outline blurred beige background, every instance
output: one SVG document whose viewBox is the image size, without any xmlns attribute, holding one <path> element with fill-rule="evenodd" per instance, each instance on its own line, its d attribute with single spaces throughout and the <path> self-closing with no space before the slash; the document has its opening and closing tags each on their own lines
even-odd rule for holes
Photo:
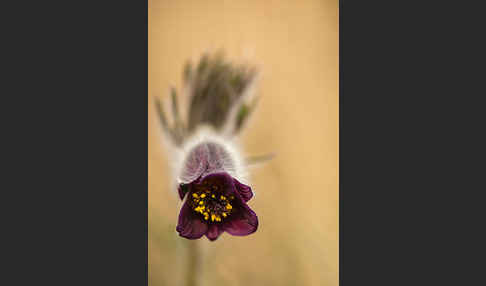
<svg viewBox="0 0 486 286">
<path fill-rule="evenodd" d="M 259 154 L 276 151 L 277 157 L 262 167 L 250 170 L 251 185 L 257 195 L 248 203 L 259 217 L 259 230 L 248 237 L 234 237 L 225 233 L 213 244 L 205 238 L 198 241 L 203 249 L 203 265 L 196 281 L 203 285 L 338 285 L 338 62 L 338 0 L 326 1 L 179 1 L 149 0 L 148 23 L 149 47 L 148 79 L 149 91 L 148 121 L 149 143 L 148 149 L 149 285 L 178 285 L 184 281 L 184 239 L 179 237 L 175 230 L 180 203 L 173 190 L 169 190 L 168 162 L 161 145 L 157 119 L 152 96 L 168 97 L 168 88 L 172 83 L 180 92 L 183 66 L 187 59 L 197 60 L 204 51 L 224 50 L 229 60 L 260 65 L 262 75 L 258 91 L 261 98 L 259 105 L 242 137 L 245 154 Z"/>
</svg>

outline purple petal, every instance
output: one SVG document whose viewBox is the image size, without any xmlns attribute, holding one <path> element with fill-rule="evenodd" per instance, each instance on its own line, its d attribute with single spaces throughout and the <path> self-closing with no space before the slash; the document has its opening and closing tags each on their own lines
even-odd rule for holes
<svg viewBox="0 0 486 286">
<path fill-rule="evenodd" d="M 216 240 L 222 233 L 223 231 L 222 227 L 220 227 L 216 224 L 211 224 L 209 227 L 208 231 L 206 234 L 207 238 L 212 241 Z"/>
<path fill-rule="evenodd" d="M 187 200 L 182 207 L 179 215 L 178 224 L 176 229 L 180 236 L 190 239 L 197 239 L 202 237 L 208 230 L 208 225 L 203 221 L 201 217 L 196 214 L 190 207 Z"/>
<path fill-rule="evenodd" d="M 248 235 L 256 231 L 258 227 L 258 219 L 254 211 L 250 209 L 246 203 L 242 203 L 241 207 L 239 208 L 237 213 L 232 216 L 229 221 L 225 222 L 223 225 L 224 230 L 233 235 L 241 236 Z"/>
<path fill-rule="evenodd" d="M 206 181 L 212 181 L 216 182 L 221 185 L 223 189 L 223 193 L 228 196 L 234 194 L 236 191 L 236 187 L 234 183 L 234 180 L 232 176 L 225 172 L 219 172 L 217 173 L 213 173 L 208 175 L 201 179 L 201 182 Z"/>
<path fill-rule="evenodd" d="M 256 231 L 258 227 L 258 219 L 255 213 L 249 207 L 246 203 L 254 196 L 251 187 L 241 183 L 226 172 L 218 172 L 209 174 L 203 177 L 200 177 L 188 184 L 180 185 L 178 189 L 179 195 L 182 200 L 187 193 L 191 194 L 193 188 L 198 188 L 198 185 L 207 183 L 216 185 L 222 187 L 222 194 L 229 196 L 234 195 L 236 200 L 234 202 L 234 212 L 221 223 L 213 223 L 204 221 L 202 217 L 192 210 L 187 201 L 185 202 L 180 212 L 177 230 L 181 236 L 190 239 L 196 239 L 200 238 L 205 234 L 209 240 L 214 241 L 225 231 L 233 235 L 241 236 L 248 235 Z"/>
<path fill-rule="evenodd" d="M 252 193 L 251 187 L 248 186 L 239 182 L 239 181 L 233 178 L 234 184 L 236 188 L 236 189 L 242 197 L 244 201 L 245 202 L 249 201 L 253 196 L 253 191 Z"/>
<path fill-rule="evenodd" d="M 179 195 L 181 200 L 183 200 L 184 196 L 187 191 L 188 184 L 187 186 L 187 184 L 180 184 L 178 187 L 178 193 Z"/>
</svg>

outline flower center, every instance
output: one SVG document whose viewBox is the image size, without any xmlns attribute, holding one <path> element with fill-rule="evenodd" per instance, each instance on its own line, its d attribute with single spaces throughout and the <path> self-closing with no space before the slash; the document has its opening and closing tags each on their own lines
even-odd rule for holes
<svg viewBox="0 0 486 286">
<path fill-rule="evenodd" d="M 231 214 L 233 210 L 233 207 L 231 203 L 234 199 L 233 194 L 229 197 L 224 196 L 217 185 L 207 186 L 202 186 L 196 189 L 196 191 L 192 193 L 191 202 L 191 206 L 194 211 L 201 214 L 205 220 L 209 220 L 209 219 L 213 222 L 220 222 Z"/>
</svg>

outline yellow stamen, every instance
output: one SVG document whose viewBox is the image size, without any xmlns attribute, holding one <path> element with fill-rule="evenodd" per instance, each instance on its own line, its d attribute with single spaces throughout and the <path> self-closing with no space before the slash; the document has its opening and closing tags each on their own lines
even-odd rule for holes
<svg viewBox="0 0 486 286">
<path fill-rule="evenodd" d="M 201 198 L 205 198 L 206 196 L 207 195 L 203 193 L 202 195 L 201 193 Z"/>
<path fill-rule="evenodd" d="M 224 212 L 222 213 L 223 217 L 226 217 L 228 215 Z"/>
<path fill-rule="evenodd" d="M 199 204 L 202 205 L 204 204 L 204 201 L 200 201 Z"/>
<path fill-rule="evenodd" d="M 227 209 L 230 210 L 232 209 L 232 206 L 228 203 L 226 206 Z"/>
<path fill-rule="evenodd" d="M 198 198 L 198 195 L 195 193 L 194 193 L 191 195 L 195 198 Z"/>
<path fill-rule="evenodd" d="M 214 214 L 211 214 L 211 221 L 214 221 L 216 217 Z"/>
<path fill-rule="evenodd" d="M 216 216 L 216 221 L 220 222 L 221 220 L 222 219 L 218 216 L 217 218 Z"/>
<path fill-rule="evenodd" d="M 210 196 L 213 198 L 215 198 L 215 195 L 213 194 Z"/>
<path fill-rule="evenodd" d="M 226 197 L 222 195 L 221 194 L 221 198 L 220 196 L 221 200 L 226 200 Z"/>
</svg>

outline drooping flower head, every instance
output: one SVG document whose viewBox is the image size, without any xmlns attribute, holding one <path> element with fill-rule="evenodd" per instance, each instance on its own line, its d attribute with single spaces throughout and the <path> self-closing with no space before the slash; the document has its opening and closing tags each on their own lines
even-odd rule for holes
<svg viewBox="0 0 486 286">
<path fill-rule="evenodd" d="M 180 198 L 184 201 L 179 216 L 177 230 L 180 236 L 190 239 L 198 239 L 204 235 L 211 240 L 215 240 L 225 231 L 232 235 L 244 236 L 255 232 L 258 227 L 258 219 L 255 213 L 246 203 L 254 196 L 250 187 L 240 182 L 230 174 L 236 171 L 235 160 L 223 144 L 212 142 L 203 142 L 192 148 L 185 161 L 182 170 L 182 180 L 186 179 L 188 182 L 179 184 L 178 190 Z"/>
<path fill-rule="evenodd" d="M 198 179 L 188 184 L 182 184 L 179 189 L 180 197 L 187 196 L 179 215 L 177 230 L 181 236 L 190 239 L 196 239 L 206 235 L 208 239 L 215 240 L 225 231 L 232 235 L 237 235 L 241 236 L 248 235 L 256 231 L 258 226 L 258 219 L 255 213 L 246 203 L 252 196 L 251 188 L 239 182 L 227 173 L 213 173 Z"/>
<path fill-rule="evenodd" d="M 185 112 L 179 112 L 179 102 L 175 88 L 171 89 L 172 124 L 165 115 L 164 106 L 160 100 L 155 101 L 161 125 L 175 170 L 178 191 L 182 204 L 176 229 L 180 236 L 190 239 L 198 239 L 205 235 L 211 240 L 215 240 L 224 232 L 238 236 L 249 235 L 258 229 L 258 217 L 246 203 L 253 197 L 252 189 L 244 182 L 245 172 L 239 152 L 234 147 L 233 141 L 247 123 L 249 117 L 255 108 L 258 97 L 253 96 L 257 73 L 256 69 L 245 65 L 235 65 L 224 60 L 223 53 L 212 56 L 204 54 L 196 67 L 189 63 L 185 66 L 183 95 L 187 103 L 183 108 Z M 269 159 L 268 155 L 254 158 L 246 158 L 246 166 Z"/>
</svg>

